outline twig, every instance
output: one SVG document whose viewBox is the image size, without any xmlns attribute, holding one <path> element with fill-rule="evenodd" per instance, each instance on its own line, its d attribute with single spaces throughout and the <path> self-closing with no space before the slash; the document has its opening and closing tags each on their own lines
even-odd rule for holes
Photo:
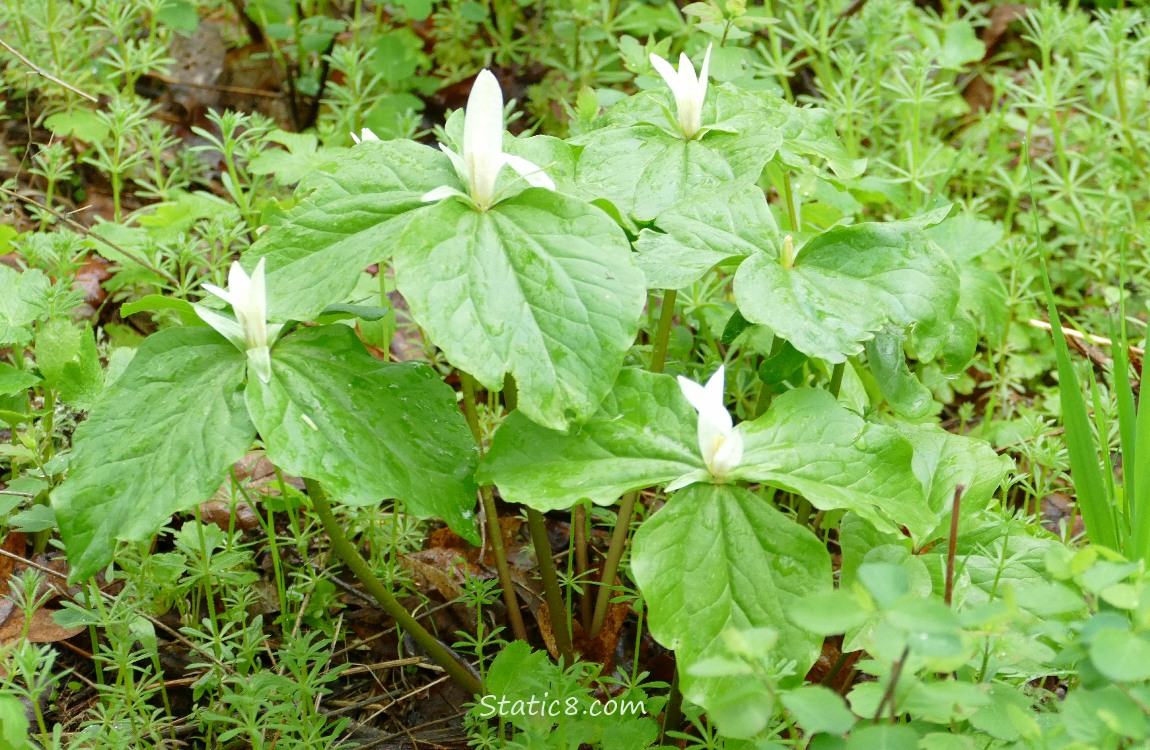
<svg viewBox="0 0 1150 750">
<path fill-rule="evenodd" d="M 957 540 L 961 499 L 965 486 L 958 483 L 954 491 L 948 546 L 945 588 L 944 601 L 949 606 L 952 602 L 953 584 L 954 578 Z"/>
<path fill-rule="evenodd" d="M 894 698 L 897 684 L 906 661 L 909 657 L 910 648 L 908 644 L 904 649 L 899 659 L 893 664 L 888 685 L 883 694 L 872 721 L 872 723 L 877 723 L 885 707 L 889 704 L 891 712 L 892 723 L 894 721 L 896 708 Z"/>
<path fill-rule="evenodd" d="M 153 264 L 144 257 L 139 257 L 89 229 L 67 215 L 7 188 L 0 187 L 0 193 L 16 199 L 49 213 L 66 224 L 71 228 L 85 236 L 99 241 L 118 253 L 158 275 L 172 285 L 178 285 L 178 281 L 174 276 Z"/>
<path fill-rule="evenodd" d="M 1107 338 L 1091 334 L 1085 334 L 1073 329 L 1062 326 L 1061 329 L 1065 336 L 1107 347 L 1113 346 L 1113 341 Z M 1028 324 L 1033 327 L 1048 331 L 1053 331 L 1051 324 L 1045 321 L 1034 319 L 1029 319 Z M 1145 355 L 1145 349 L 1131 345 L 1128 348 L 1130 352 L 1134 353 L 1141 357 Z"/>
<path fill-rule="evenodd" d="M 93 103 L 99 104 L 98 98 L 81 90 L 57 77 L 49 73 L 34 63 L 0 37 L 0 47 L 2 47 L 31 69 L 42 77 L 45 78 Z"/>
</svg>

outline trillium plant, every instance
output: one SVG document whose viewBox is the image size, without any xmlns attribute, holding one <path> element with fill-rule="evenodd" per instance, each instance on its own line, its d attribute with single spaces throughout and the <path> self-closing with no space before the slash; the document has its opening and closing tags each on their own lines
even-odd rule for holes
<svg viewBox="0 0 1150 750">
<path fill-rule="evenodd" d="M 205 297 L 176 325 L 149 336 L 76 432 L 67 477 L 51 496 L 75 580 L 96 575 L 114 563 L 117 544 L 148 545 L 161 527 L 211 496 L 242 457 L 258 449 L 284 474 L 304 479 L 308 500 L 349 568 L 424 650 L 472 694 L 486 690 L 476 675 L 407 613 L 340 528 L 330 503 L 375 507 L 388 502 L 410 516 L 446 526 L 466 543 L 493 545 L 512 640 L 529 638 L 502 544 L 501 515 L 524 513 L 536 552 L 554 657 L 568 662 L 591 655 L 622 579 L 635 581 L 653 637 L 675 656 L 682 695 L 714 716 L 728 737 L 752 737 L 763 728 L 735 720 L 743 678 L 713 668 L 730 631 L 770 630 L 787 684 L 798 684 L 820 654 L 822 637 L 796 626 L 785 614 L 791 605 L 835 588 L 826 534 L 866 533 L 927 548 L 947 536 L 955 486 L 964 485 L 963 513 L 986 507 L 1005 472 L 1004 462 L 986 444 L 915 423 L 938 408 L 919 374 L 926 365 L 943 374 L 964 368 L 978 343 L 962 284 L 950 205 L 886 223 L 799 209 L 799 180 L 848 201 L 844 183 L 866 169 L 840 142 L 827 112 L 794 106 L 772 93 L 709 80 L 711 48 L 673 67 L 653 50 L 635 81 L 649 87 L 585 116 L 586 127 L 568 139 L 507 134 L 500 81 L 487 69 L 475 76 L 466 108 L 447 117 L 438 148 L 407 140 L 380 140 L 364 129 L 332 164 L 314 170 L 231 270 L 226 289 L 205 285 Z M 595 505 L 613 512 L 612 542 L 582 595 L 593 601 L 586 616 L 572 613 L 554 567 L 544 514 L 586 525 Z M 363 344 L 372 326 L 400 298 L 442 366 L 380 360 Z"/>
</svg>

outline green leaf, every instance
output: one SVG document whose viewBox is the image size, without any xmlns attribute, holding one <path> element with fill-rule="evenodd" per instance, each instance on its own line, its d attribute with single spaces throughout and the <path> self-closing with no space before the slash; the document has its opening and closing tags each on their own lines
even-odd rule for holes
<svg viewBox="0 0 1150 750">
<path fill-rule="evenodd" d="M 880 724 L 878 725 L 866 726 L 852 733 L 846 744 L 847 750 L 918 750 L 918 735 L 912 728 L 902 725 L 890 725 Z"/>
<path fill-rule="evenodd" d="M 0 695 L 0 746 L 8 750 L 28 750 L 36 746 L 32 742 L 29 736 L 29 723 L 25 713 L 23 703 L 16 697 L 9 695 Z"/>
<path fill-rule="evenodd" d="M 1091 643 L 1089 652 L 1091 661 L 1102 675 L 1115 682 L 1139 682 L 1150 679 L 1150 641 L 1127 630 L 1116 628 L 1104 628 L 1095 634 Z"/>
<path fill-rule="evenodd" d="M 808 735 L 819 733 L 844 734 L 854 726 L 856 720 L 841 696 L 828 688 L 818 685 L 807 685 L 783 693 L 781 699 L 783 704 Z"/>
<path fill-rule="evenodd" d="M 593 131 L 593 138 L 582 151 L 577 167 L 577 181 L 589 197 L 609 199 L 625 216 L 648 222 L 680 202 L 703 195 L 735 180 L 735 172 L 722 156 L 697 140 L 685 141 L 653 125 L 637 125 L 632 127 Z"/>
<path fill-rule="evenodd" d="M 108 135 L 110 131 L 110 125 L 95 112 L 80 105 L 70 109 L 56 113 L 46 118 L 45 125 L 54 135 L 62 137 L 73 136 L 79 140 L 88 143 L 103 141 Z"/>
<path fill-rule="evenodd" d="M 189 35 L 195 33 L 199 24 L 199 20 L 195 4 L 189 0 L 165 0 L 156 14 L 156 20 L 165 26 L 179 32 Z"/>
<path fill-rule="evenodd" d="M 721 635 L 725 630 L 770 627 L 781 634 L 774 656 L 797 661 L 797 674 L 802 676 L 817 658 L 822 639 L 794 626 L 784 614 L 797 599 L 831 589 L 831 565 L 826 546 L 805 527 L 800 527 L 761 498 L 739 487 L 695 484 L 677 493 L 636 531 L 632 555 L 632 573 L 648 604 L 650 631 L 657 641 L 676 652 L 684 696 L 705 708 L 721 700 L 728 689 L 736 689 L 741 678 L 707 678 L 690 676 L 690 665 L 723 652 Z"/>
<path fill-rule="evenodd" d="M 698 450 L 696 414 L 683 397 L 675 379 L 635 369 L 624 369 L 594 417 L 566 434 L 541 427 L 515 411 L 500 426 L 476 476 L 481 483 L 496 482 L 504 498 L 543 511 L 568 508 L 584 498 L 601 505 L 613 505 L 627 491 L 667 483 L 691 471 L 706 470 Z"/>
<path fill-rule="evenodd" d="M 912 469 L 912 448 L 909 442 L 890 427 L 867 422 L 837 403 L 827 391 L 795 388 L 774 400 L 768 412 L 753 422 L 740 424 L 744 440 L 744 457 L 731 476 L 754 482 L 763 482 L 800 494 L 820 510 L 851 509 L 880 528 L 895 529 L 905 525 L 917 537 L 934 527 L 936 518 L 926 503 L 921 483 Z"/>
<path fill-rule="evenodd" d="M 934 412 L 937 408 L 930 390 L 923 385 L 908 367 L 903 349 L 905 334 L 900 330 L 887 328 L 865 343 L 868 364 L 879 388 L 887 402 L 895 413 L 907 419 L 920 419 Z"/>
<path fill-rule="evenodd" d="M 796 349 L 788 342 L 784 341 L 781 350 L 763 360 L 757 372 L 758 378 L 767 385 L 777 385 L 785 381 L 808 361 L 808 357 Z"/>
<path fill-rule="evenodd" d="M 31 324 L 41 318 L 45 312 L 43 304 L 50 287 L 50 280 L 38 269 L 28 269 L 21 273 L 4 264 L 0 264 L 0 345 L 25 345 L 32 339 Z"/>
<path fill-rule="evenodd" d="M 19 369 L 4 362 L 0 362 L 0 396 L 8 396 L 20 393 L 34 386 L 40 382 L 40 378 L 31 372 Z"/>
<path fill-rule="evenodd" d="M 856 159 L 849 153 L 836 132 L 832 113 L 824 109 L 794 106 L 777 97 L 772 103 L 781 118 L 779 125 L 783 141 L 779 153 L 779 158 L 787 167 L 807 171 L 811 170 L 804 157 L 812 156 L 826 161 L 831 170 L 841 179 L 848 180 L 861 176 L 866 166 L 866 159 Z"/>
<path fill-rule="evenodd" d="M 949 522 L 954 490 L 959 483 L 965 486 L 959 511 L 963 517 L 971 517 L 989 506 L 995 492 L 1015 464 L 1008 457 L 999 455 L 990 444 L 982 440 L 954 434 L 931 424 L 919 425 L 896 421 L 893 425 L 912 444 L 914 452 L 913 469 L 923 486 L 930 509 L 942 519 L 944 527 Z"/>
<path fill-rule="evenodd" d="M 644 92 L 620 101 L 603 116 L 604 127 L 576 139 L 575 144 L 583 146 L 575 172 L 579 186 L 590 198 L 606 198 L 615 204 L 623 215 L 649 221 L 677 203 L 699 199 L 713 190 L 733 181 L 751 184 L 758 180 L 767 162 L 774 156 L 782 141 L 777 127 L 780 120 L 770 104 L 759 97 L 729 85 L 711 86 L 703 110 L 704 132 L 693 141 L 684 141 L 671 111 L 675 104 L 666 90 Z"/>
<path fill-rule="evenodd" d="M 413 210 L 425 206 L 421 196 L 437 186 L 455 183 L 458 179 L 445 154 L 411 141 L 365 141 L 341 155 L 331 172 L 312 172 L 299 188 L 299 192 L 311 191 L 303 201 L 277 220 L 244 255 L 244 266 L 250 271 L 261 257 L 266 259 L 269 319 L 312 320 L 327 304 L 343 302 L 365 267 L 389 257 Z"/>
<path fill-rule="evenodd" d="M 48 385 L 57 389 L 62 400 L 69 405 L 79 409 L 89 409 L 103 387 L 104 377 L 95 343 L 93 331 L 89 328 L 79 328 L 67 320 L 57 318 L 48 321 L 37 332 L 35 344 L 37 367 Z"/>
<path fill-rule="evenodd" d="M 17 530 L 28 533 L 34 533 L 54 528 L 57 524 L 55 515 L 51 507 L 40 504 L 33 504 L 26 509 L 14 515 L 8 521 L 8 525 Z"/>
<path fill-rule="evenodd" d="M 186 300 L 155 294 L 149 294 L 121 306 L 120 315 L 125 318 L 131 315 L 147 311 L 172 310 L 176 312 L 183 323 L 190 326 L 204 325 L 203 321 L 198 317 L 191 303 Z"/>
<path fill-rule="evenodd" d="M 642 274 L 634 265 L 624 232 L 599 209 L 557 193 L 537 188 L 527 190 L 482 212 L 458 200 L 447 200 L 423 210 L 398 241 L 400 249 L 395 258 L 397 286 L 409 304 L 414 317 L 455 366 L 467 372 L 491 391 L 502 388 L 506 374 L 514 377 L 519 393 L 519 408 L 534 421 L 557 430 L 591 415 L 609 390 L 635 337 L 646 296 Z"/>
<path fill-rule="evenodd" d="M 71 468 L 64 483 L 51 494 L 71 568 L 72 581 L 86 579 L 111 561 L 116 539 L 139 541 L 149 537 L 174 514 L 208 498 L 218 487 L 230 466 L 243 457 L 256 433 L 243 402 L 242 386 L 246 365 L 245 356 L 219 335 L 207 328 L 184 329 L 172 328 L 147 337 L 125 373 L 102 393 L 87 419 L 75 432 Z"/>
<path fill-rule="evenodd" d="M 702 198 L 694 196 L 660 214 L 656 222 L 657 230 L 643 229 L 636 244 L 638 265 L 645 272 L 647 287 L 658 289 L 681 289 L 697 281 L 716 265 L 730 258 L 742 259 L 766 247 L 776 247 L 779 241 L 778 231 L 762 190 L 755 185 L 735 185 L 712 191 Z"/>
<path fill-rule="evenodd" d="M 982 60 L 987 53 L 987 47 L 978 37 L 971 23 L 965 20 L 956 20 L 947 25 L 938 58 L 939 65 L 945 68 L 958 69 L 967 64 Z"/>
<path fill-rule="evenodd" d="M 888 324 L 901 327 L 945 321 L 956 309 L 958 280 L 950 259 L 930 241 L 915 222 L 862 223 L 832 229 L 810 240 L 798 253 L 792 269 L 785 268 L 776 252 L 757 253 L 746 260 L 735 275 L 734 291 L 737 305 L 749 321 L 766 325 L 807 355 L 836 363 L 861 352 L 863 343 Z"/>
<path fill-rule="evenodd" d="M 867 620 L 871 613 L 862 607 L 856 597 L 848 591 L 836 589 L 834 590 L 808 596 L 796 601 L 787 613 L 792 622 L 802 628 L 818 635 L 826 636 L 843 634 L 861 625 Z"/>
<path fill-rule="evenodd" d="M 354 505 L 375 505 L 387 498 L 400 498 L 410 512 L 421 518 L 440 517 L 461 536 L 478 544 L 473 514 L 476 488 L 471 478 L 478 457 L 474 442 L 451 390 L 426 365 L 384 363 L 372 357 L 349 327 L 337 325 L 300 329 L 279 342 L 273 351 L 271 381 L 265 384 L 253 378 L 246 392 L 251 415 L 265 444 L 269 459 L 287 472 L 317 480 L 339 501 Z"/>
</svg>

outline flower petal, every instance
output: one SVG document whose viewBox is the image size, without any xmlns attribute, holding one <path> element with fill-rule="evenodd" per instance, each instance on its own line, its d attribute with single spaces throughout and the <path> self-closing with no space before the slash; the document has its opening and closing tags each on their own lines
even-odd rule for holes
<svg viewBox="0 0 1150 750">
<path fill-rule="evenodd" d="M 240 350 L 246 349 L 246 341 L 243 329 L 239 322 L 226 316 L 197 304 L 193 304 L 193 308 L 198 316 L 208 325 L 222 335 Z"/>
<path fill-rule="evenodd" d="M 509 154 L 504 154 L 504 163 L 508 165 L 533 186 L 553 190 L 557 189 L 555 184 L 542 168 L 527 159 Z"/>
<path fill-rule="evenodd" d="M 470 155 L 482 153 L 501 153 L 504 130 L 503 115 L 503 97 L 498 81 L 490 71 L 485 69 L 478 74 L 473 84 L 465 110 L 463 148 L 464 157 L 470 160 Z"/>
<path fill-rule="evenodd" d="M 708 81 L 709 61 L 712 48 L 712 44 L 709 44 L 704 57 L 696 86 L 698 108 L 701 111 L 708 87 Z"/>
<path fill-rule="evenodd" d="M 693 64 L 685 52 L 681 52 L 679 60 L 678 73 L 678 78 L 680 82 L 680 86 L 692 96 L 697 82 L 695 71 Z"/>
<path fill-rule="evenodd" d="M 650 61 L 653 66 L 670 88 L 677 101 L 680 96 L 681 87 L 679 75 L 668 61 L 652 53 L 650 56 Z"/>
<path fill-rule="evenodd" d="M 353 132 L 350 134 L 355 144 L 359 144 L 368 141 L 376 141 L 380 140 L 369 128 L 363 128 L 358 136 Z"/>
<path fill-rule="evenodd" d="M 234 307 L 234 302 L 232 294 L 228 291 L 210 283 L 201 284 L 203 289 L 213 295 L 221 299 L 226 303 Z"/>
</svg>

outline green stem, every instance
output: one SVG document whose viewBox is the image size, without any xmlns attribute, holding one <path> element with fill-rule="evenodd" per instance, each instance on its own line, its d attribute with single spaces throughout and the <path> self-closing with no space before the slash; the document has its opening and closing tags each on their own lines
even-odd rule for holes
<svg viewBox="0 0 1150 750">
<path fill-rule="evenodd" d="M 325 492 L 316 481 L 304 478 L 305 484 L 314 509 L 324 526 L 334 550 L 387 614 L 425 650 L 431 659 L 444 669 L 458 685 L 474 696 L 485 693 L 482 684 L 442 643 L 419 623 L 399 602 L 370 568 L 367 563 L 348 539 L 333 513 Z"/>
<path fill-rule="evenodd" d="M 845 362 L 841 362 L 834 365 L 831 375 L 830 386 L 829 386 L 831 394 L 837 399 L 839 395 L 845 370 Z"/>
<path fill-rule="evenodd" d="M 601 578 L 601 585 L 597 598 L 589 636 L 592 641 L 597 638 L 604 624 L 614 588 L 614 582 L 625 547 L 638 492 L 629 492 L 620 500 L 616 521 Z"/>
<path fill-rule="evenodd" d="M 659 736 L 659 745 L 667 745 L 666 736 L 668 731 L 678 731 L 684 719 L 682 708 L 683 696 L 680 689 L 677 665 L 673 675 Z"/>
<path fill-rule="evenodd" d="M 512 578 L 503 541 L 502 531 L 491 486 L 487 485 L 480 488 L 484 513 L 487 519 L 489 540 L 495 560 L 501 588 L 513 634 L 516 639 L 526 641 L 527 636 Z M 463 395 L 463 408 L 466 419 L 481 453 L 483 452 L 482 437 L 476 406 L 475 382 L 473 377 L 461 371 L 460 376 Z"/>
<path fill-rule="evenodd" d="M 661 310 L 649 371 L 656 373 L 663 372 L 667 354 L 671 326 L 673 321 L 677 296 L 677 290 L 667 290 L 663 297 Z"/>
<path fill-rule="evenodd" d="M 575 507 L 573 520 L 574 532 L 573 536 L 575 548 L 575 567 L 577 579 L 581 582 L 581 586 L 585 586 L 584 579 L 589 567 L 587 528 L 588 510 L 587 505 L 582 502 Z M 580 622 L 585 632 L 592 622 L 592 601 L 590 592 L 585 589 L 580 598 Z"/>
<path fill-rule="evenodd" d="M 527 518 L 532 540 L 538 559 L 538 568 L 543 582 L 545 599 L 548 606 L 552 630 L 558 652 L 564 663 L 568 665 L 573 664 L 573 652 L 566 607 L 559 584 L 553 559 L 550 553 L 551 549 L 547 535 L 544 517 L 540 512 L 532 508 L 527 508 Z"/>
</svg>

